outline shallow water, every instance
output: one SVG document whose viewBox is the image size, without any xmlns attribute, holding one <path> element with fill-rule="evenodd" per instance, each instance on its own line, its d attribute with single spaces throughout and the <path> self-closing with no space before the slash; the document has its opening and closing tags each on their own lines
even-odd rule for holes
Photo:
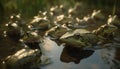
<svg viewBox="0 0 120 69">
<path fill-rule="evenodd" d="M 119 50 L 120 48 L 105 48 L 94 50 L 85 50 L 72 47 L 66 47 L 62 45 L 58 46 L 57 43 L 56 43 L 48 38 L 45 38 L 45 44 L 41 46 L 43 56 L 46 56 L 44 57 L 49 58 L 48 61 L 48 63 L 42 63 L 44 64 L 40 66 L 40 69 L 120 69 L 120 55 L 119 57 L 120 53 Z M 4 39 L 5 41 L 0 42 L 0 58 L 4 58 L 5 58 L 9 55 L 13 54 L 14 53 L 20 49 L 22 48 L 21 45 L 21 43 L 12 42 L 11 40 L 5 39 Z M 79 17 L 81 18 L 89 14 L 87 13 L 89 12 L 93 12 L 91 11 L 87 11 L 91 9 L 90 8 L 86 10 L 81 11 L 83 10 L 80 9 L 80 10 L 82 13 L 77 12 L 75 13 L 77 14 L 73 13 L 73 17 Z M 87 28 L 87 30 L 91 30 L 90 31 L 95 29 L 102 25 L 103 24 L 107 22 L 104 22 L 104 18 L 103 20 L 98 21 L 95 26 L 91 26 Z M 61 13 L 67 15 L 63 12 L 59 11 L 57 15 L 51 17 L 54 18 L 52 19 L 54 22 L 54 19 L 59 13 L 61 16 Z M 5 28 L 4 27 L 3 25 L 3 28 L 1 24 L 1 29 Z M 80 31 L 81 34 L 84 31 Z M 1 31 L 0 29 L 0 33 L 3 33 Z M 109 14 L 110 12 L 109 13 L 105 13 L 105 14 Z M 25 21 L 26 23 L 28 22 L 26 21 Z M 27 29 L 23 30 L 26 31 L 26 30 Z M 0 59 L 0 60 L 1 62 L 2 60 Z M 68 7 L 67 9 L 69 10 Z M 71 35 L 73 35 L 72 33 Z M 49 16 L 48 17 L 49 19 Z M 29 23 L 29 20 L 28 21 Z M 1 37 L 1 34 L 0 35 Z M 66 38 L 66 35 L 65 36 Z"/>
<path fill-rule="evenodd" d="M 118 56 L 120 55 L 115 53 L 115 52 L 119 52 L 114 48 L 108 49 L 100 49 L 92 51 L 93 50 L 86 50 L 76 51 L 79 49 L 74 49 L 74 51 L 72 47 L 72 50 L 64 47 L 65 46 L 59 46 L 53 41 L 52 41 L 48 38 L 46 38 L 46 42 L 44 46 L 40 48 L 44 49 L 44 55 L 50 58 L 51 62 L 52 63 L 45 66 L 42 66 L 41 69 L 119 69 L 119 66 L 118 68 L 116 67 L 120 65 L 118 61 L 118 65 L 114 66 L 115 64 L 115 63 L 111 61 L 115 60 L 119 60 L 119 58 L 117 59 L 113 58 Z M 72 52 L 72 56 L 71 54 Z M 106 58 L 108 59 L 105 59 Z"/>
</svg>

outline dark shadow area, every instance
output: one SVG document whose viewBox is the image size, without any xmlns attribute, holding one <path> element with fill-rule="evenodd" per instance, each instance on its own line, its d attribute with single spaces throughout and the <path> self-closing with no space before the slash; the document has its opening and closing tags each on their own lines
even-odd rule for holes
<svg viewBox="0 0 120 69">
<path fill-rule="evenodd" d="M 76 64 L 80 63 L 81 60 L 91 56 L 94 52 L 95 51 L 89 50 L 84 50 L 79 48 L 73 47 L 65 47 L 63 50 L 62 54 L 61 55 L 60 60 L 67 63 L 71 62 L 75 62 Z"/>
<path fill-rule="evenodd" d="M 2 4 L 1 3 L 0 1 L 0 24 L 1 24 L 4 18 L 4 8 Z"/>
</svg>

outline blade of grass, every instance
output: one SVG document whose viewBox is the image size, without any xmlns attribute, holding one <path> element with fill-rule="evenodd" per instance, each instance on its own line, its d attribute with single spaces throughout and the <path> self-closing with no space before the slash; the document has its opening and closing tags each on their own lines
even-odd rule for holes
<svg viewBox="0 0 120 69">
<path fill-rule="evenodd" d="M 115 0 L 115 2 L 113 6 L 113 9 L 112 14 L 115 15 L 116 10 L 117 0 Z"/>
</svg>

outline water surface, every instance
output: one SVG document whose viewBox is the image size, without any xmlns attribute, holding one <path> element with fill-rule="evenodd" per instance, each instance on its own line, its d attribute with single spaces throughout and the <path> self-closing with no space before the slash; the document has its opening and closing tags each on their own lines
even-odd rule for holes
<svg viewBox="0 0 120 69">
<path fill-rule="evenodd" d="M 51 41 L 48 37 L 46 40 L 46 44 L 41 48 L 44 49 L 44 55 L 50 58 L 51 62 L 51 64 L 44 66 L 41 67 L 41 69 L 111 69 L 113 66 L 113 69 L 118 69 L 116 66 L 116 68 L 112 65 L 115 65 L 115 63 L 110 63 L 114 60 L 118 60 L 113 57 L 118 56 L 115 53 L 116 49 L 115 48 L 107 49 L 108 48 L 104 49 L 100 49 L 92 51 L 93 50 L 85 50 L 77 51 L 77 49 L 73 48 L 69 49 L 63 46 L 59 46 L 53 41 Z M 72 54 L 74 55 L 71 55 Z M 105 59 L 106 58 L 108 59 Z"/>
</svg>

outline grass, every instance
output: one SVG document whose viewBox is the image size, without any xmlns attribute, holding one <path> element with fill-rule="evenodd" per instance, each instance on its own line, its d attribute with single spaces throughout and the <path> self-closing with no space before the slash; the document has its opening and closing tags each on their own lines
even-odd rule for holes
<svg viewBox="0 0 120 69">
<path fill-rule="evenodd" d="M 2 5 L 3 5 L 6 12 L 4 12 L 8 15 L 11 15 L 13 13 L 18 13 L 18 12 L 22 14 L 26 17 L 26 16 L 29 17 L 33 16 L 37 14 L 39 10 L 44 10 L 42 11 L 49 9 L 50 7 L 51 6 L 60 5 L 62 4 L 70 7 L 71 5 L 71 7 L 75 5 L 76 2 L 83 2 L 87 4 L 89 8 L 92 8 L 105 9 L 112 14 L 115 14 L 115 10 L 116 12 L 118 8 L 119 8 L 120 4 L 119 5 L 120 1 L 118 0 L 1 0 L 0 3 L 2 3 Z M 114 10 L 111 10 L 112 9 Z"/>
</svg>

